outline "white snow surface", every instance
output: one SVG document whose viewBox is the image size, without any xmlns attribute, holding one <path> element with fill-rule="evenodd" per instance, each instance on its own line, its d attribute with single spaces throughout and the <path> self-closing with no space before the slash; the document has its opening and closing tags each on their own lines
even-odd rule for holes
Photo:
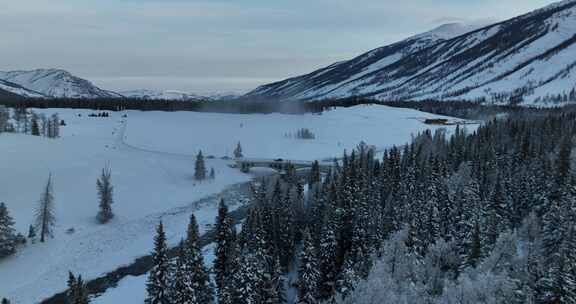
<svg viewBox="0 0 576 304">
<path fill-rule="evenodd" d="M 231 156 L 236 144 L 240 141 L 245 157 L 270 159 L 281 158 L 288 160 L 317 160 L 341 156 L 344 150 L 350 151 L 363 141 L 378 148 L 384 148 L 407 142 L 411 135 L 426 128 L 438 129 L 442 127 L 425 125 L 415 118 L 439 116 L 414 110 L 375 105 L 367 105 L 329 111 L 320 114 L 289 115 L 283 114 L 254 114 L 250 115 L 188 112 L 143 112 L 130 117 L 126 140 L 129 144 L 152 150 L 160 150 L 173 153 L 190 154 L 197 153 L 200 148 L 205 155 L 213 155 L 217 157 Z M 296 139 L 292 135 L 302 128 L 309 128 L 317 138 L 313 140 Z M 151 128 L 149 127 L 156 119 L 164 122 Z"/>
<path fill-rule="evenodd" d="M 3 156 L 0 162 L 0 171 L 11 173 L 0 175 L 0 201 L 5 202 L 16 222 L 16 229 L 25 234 L 28 226 L 33 222 L 33 215 L 40 193 L 49 173 L 53 175 L 57 224 L 54 238 L 44 243 L 30 244 L 20 249 L 15 255 L 0 261 L 0 295 L 10 298 L 13 303 L 34 303 L 64 289 L 66 274 L 69 270 L 81 274 L 88 279 L 96 277 L 151 251 L 154 228 L 160 220 L 164 221 L 170 245 L 175 245 L 182 236 L 193 208 L 192 203 L 201 198 L 221 191 L 228 185 L 249 180 L 250 177 L 228 167 L 229 162 L 218 160 L 207 160 L 207 168 L 215 167 L 217 178 L 215 182 L 196 183 L 193 179 L 194 157 L 148 152 L 121 145 L 116 139 L 121 126 L 120 113 L 113 113 L 111 118 L 89 118 L 87 110 L 44 110 L 48 113 L 58 112 L 68 125 L 62 129 L 63 137 L 59 139 L 51 139 L 15 134 L 0 134 L 0 148 Z M 98 225 L 95 220 L 97 210 L 96 181 L 101 169 L 108 164 L 112 169 L 115 199 L 113 207 L 116 216 L 108 225 Z M 216 215 L 216 206 L 202 206 L 196 212 L 202 232 L 206 224 L 212 224 Z M 70 228 L 76 230 L 72 235 L 65 232 Z M 77 113 L 83 113 L 82 117 L 76 117 Z M 129 113 L 135 116 L 139 113 Z"/>
<path fill-rule="evenodd" d="M 335 110 L 319 115 L 252 114 L 248 115 L 183 112 L 112 112 L 110 118 L 88 118 L 89 110 L 63 109 L 35 110 L 49 114 L 57 112 L 67 124 L 62 130 L 62 138 L 52 139 L 16 134 L 0 134 L 0 171 L 10 173 L 0 175 L 0 201 L 5 202 L 16 223 L 17 230 L 25 234 L 33 219 L 34 210 L 49 173 L 53 175 L 57 224 L 54 238 L 44 243 L 29 244 L 20 248 L 16 254 L 0 261 L 0 295 L 11 299 L 13 303 L 34 303 L 65 289 L 68 270 L 80 274 L 89 280 L 128 263 L 152 250 L 154 230 L 160 219 L 164 222 L 170 245 L 175 245 L 184 236 L 190 213 L 194 211 L 202 231 L 213 222 L 217 211 L 215 206 L 194 206 L 193 202 L 209 195 L 218 193 L 230 185 L 250 180 L 250 176 L 229 167 L 232 161 L 207 158 L 207 168 L 215 167 L 217 181 L 198 183 L 193 180 L 194 155 L 201 149 L 205 155 L 230 156 L 237 142 L 241 140 L 246 157 L 298 159 L 310 160 L 320 158 L 341 156 L 344 149 L 350 150 L 362 141 L 380 148 L 407 143 L 411 134 L 430 128 L 415 118 L 429 118 L 438 116 L 407 109 L 401 109 L 382 106 L 358 106 L 351 108 Z M 106 225 L 98 225 L 94 219 L 97 211 L 96 180 L 105 165 L 111 166 L 115 201 L 113 207 L 116 217 Z M 293 132 L 304 127 L 310 128 L 317 136 L 316 140 L 307 141 L 283 137 L 286 132 Z M 130 286 L 130 278 L 120 284 Z M 75 229 L 73 233 L 66 233 L 71 228 Z M 121 303 L 115 300 L 106 303 Z"/>
</svg>

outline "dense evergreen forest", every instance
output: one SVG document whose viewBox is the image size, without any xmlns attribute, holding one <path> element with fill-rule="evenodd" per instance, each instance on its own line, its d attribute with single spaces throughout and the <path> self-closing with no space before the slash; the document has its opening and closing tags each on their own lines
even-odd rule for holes
<svg viewBox="0 0 576 304">
<path fill-rule="evenodd" d="M 460 128 L 450 137 L 443 131 L 421 133 L 407 146 L 390 148 L 379 158 L 364 144 L 349 153 L 327 173 L 321 173 L 318 166 L 314 166 L 304 184 L 289 167 L 283 177 L 265 182 L 253 189 L 253 207 L 240 232 L 236 233 L 223 202 L 216 225 L 218 237 L 214 267 L 216 286 L 212 287 L 202 281 L 194 285 L 209 289 L 215 288 L 218 303 L 468 303 L 576 303 L 576 192 L 572 158 L 573 137 L 576 130 L 576 113 L 566 109 L 562 111 L 518 111 L 488 122 L 471 134 Z M 185 303 L 170 300 L 177 281 L 167 279 L 160 289 L 157 285 L 149 285 L 149 303 Z M 177 272 L 160 261 L 161 273 Z"/>
</svg>

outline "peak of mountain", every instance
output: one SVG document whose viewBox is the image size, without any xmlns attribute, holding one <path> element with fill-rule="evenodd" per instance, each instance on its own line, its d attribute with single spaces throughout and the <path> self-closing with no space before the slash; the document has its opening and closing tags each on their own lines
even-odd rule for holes
<svg viewBox="0 0 576 304">
<path fill-rule="evenodd" d="M 367 53 L 348 61 L 301 76 L 260 87 L 249 93 L 248 97 L 278 100 L 314 100 L 358 96 L 383 100 L 465 100 L 495 103 L 532 104 L 544 105 L 576 102 L 576 0 L 560 2 L 506 21 L 479 28 L 468 28 L 452 24 L 442 26 L 432 31 Z"/>
<path fill-rule="evenodd" d="M 447 40 L 481 28 L 487 25 L 481 23 L 469 24 L 458 22 L 449 23 L 443 24 L 430 31 L 420 34 L 419 34 L 407 39 L 413 39 L 432 38 L 436 40 Z"/>
<path fill-rule="evenodd" d="M 40 93 L 46 97 L 57 98 L 109 98 L 120 97 L 118 94 L 98 88 L 89 81 L 73 75 L 67 71 L 60 69 L 36 69 L 27 71 L 14 71 L 0 72 L 0 79 L 17 84 L 20 86 Z"/>
</svg>

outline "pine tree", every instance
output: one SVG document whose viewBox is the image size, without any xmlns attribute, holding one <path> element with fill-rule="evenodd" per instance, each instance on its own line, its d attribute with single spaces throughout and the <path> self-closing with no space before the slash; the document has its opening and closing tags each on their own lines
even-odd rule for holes
<svg viewBox="0 0 576 304">
<path fill-rule="evenodd" d="M 545 292 L 542 299 L 544 303 L 576 303 L 576 231 L 572 223 L 568 232 L 565 236 L 560 245 L 559 252 L 555 253 L 556 258 L 549 267 L 546 275 L 543 279 Z"/>
<path fill-rule="evenodd" d="M 273 260 L 275 261 L 268 260 L 265 266 L 266 269 L 264 271 L 262 281 L 263 285 L 261 289 L 261 303 L 270 304 L 277 304 L 286 303 L 286 297 L 284 291 L 284 283 L 282 279 L 280 269 L 280 265 L 278 259 Z"/>
<path fill-rule="evenodd" d="M 205 179 L 206 177 L 206 169 L 204 159 L 202 152 L 201 150 L 196 157 L 195 169 L 195 173 L 194 175 L 195 179 L 200 181 Z"/>
<path fill-rule="evenodd" d="M 467 264 L 472 267 L 476 267 L 478 264 L 482 256 L 481 243 L 481 234 L 480 227 L 478 221 L 476 221 L 474 225 L 474 229 L 472 234 L 472 238 L 470 242 L 470 247 L 469 252 L 467 258 Z"/>
<path fill-rule="evenodd" d="M 191 259 L 189 250 L 184 241 L 181 241 L 178 250 L 178 254 L 175 266 L 173 278 L 171 278 L 170 295 L 171 303 L 176 304 L 186 304 L 199 303 L 197 297 L 196 291 L 192 285 L 191 279 L 192 271 Z"/>
<path fill-rule="evenodd" d="M 10 304 L 10 302 L 7 298 L 3 298 L 1 302 L 0 303 L 3 304 Z"/>
<path fill-rule="evenodd" d="M 571 155 L 572 149 L 571 136 L 566 136 L 561 142 L 559 151 L 558 156 L 556 160 L 556 165 L 557 173 L 555 177 L 555 180 L 557 187 L 563 187 L 567 183 L 571 168 Z"/>
<path fill-rule="evenodd" d="M 234 291 L 232 304 L 252 304 L 261 303 L 259 295 L 260 295 L 261 279 L 262 275 L 258 260 L 257 259 L 254 254 L 246 253 L 238 258 L 238 271 L 235 272 L 233 280 L 234 284 L 233 292 Z"/>
<path fill-rule="evenodd" d="M 334 232 L 335 226 L 332 217 L 331 215 L 322 231 L 319 251 L 320 257 L 319 261 L 320 263 L 319 267 L 320 271 L 319 289 L 320 297 L 323 299 L 327 299 L 334 295 L 336 288 L 336 281 L 338 274 L 338 269 L 336 264 L 337 244 L 335 230 Z"/>
<path fill-rule="evenodd" d="M 97 219 L 99 223 L 104 224 L 111 220 L 114 216 L 112 209 L 113 199 L 113 187 L 111 183 L 111 171 L 109 167 L 102 169 L 101 177 L 97 181 L 97 189 L 99 200 L 99 211 L 97 215 Z"/>
<path fill-rule="evenodd" d="M 7 207 L 4 203 L 0 203 L 0 258 L 5 257 L 12 254 L 16 251 L 17 241 L 18 243 L 18 237 L 14 229 L 14 222 L 8 211 Z"/>
<path fill-rule="evenodd" d="M 31 131 L 31 135 L 36 136 L 40 136 L 40 131 L 39 126 L 38 119 L 36 115 L 33 115 L 32 118 Z"/>
<path fill-rule="evenodd" d="M 156 235 L 154 239 L 154 251 L 152 255 L 153 263 L 153 267 L 148 274 L 147 285 L 147 297 L 145 303 L 148 304 L 170 304 L 169 289 L 170 291 L 170 275 L 171 271 L 168 256 L 168 250 L 166 242 L 166 237 L 162 223 L 161 221 L 157 228 Z"/>
<path fill-rule="evenodd" d="M 28 238 L 30 239 L 34 239 L 36 236 L 36 231 L 34 225 L 30 225 L 28 231 Z"/>
<path fill-rule="evenodd" d="M 239 141 L 234 151 L 234 157 L 237 158 L 243 158 L 243 153 L 242 148 L 240 143 Z"/>
<path fill-rule="evenodd" d="M 292 260 L 295 244 L 295 223 L 293 206 L 291 204 L 289 191 L 282 193 L 281 189 L 278 189 L 280 193 L 276 193 L 279 197 L 277 216 L 277 241 L 278 255 L 280 260 L 280 264 L 283 269 L 287 269 Z"/>
<path fill-rule="evenodd" d="M 495 185 L 495 189 L 493 194 L 487 205 L 487 209 L 486 213 L 487 218 L 486 229 L 486 244 L 490 250 L 494 246 L 499 235 L 501 233 L 510 227 L 509 221 L 508 200 L 502 185 L 503 181 L 499 178 L 498 178 Z"/>
<path fill-rule="evenodd" d="M 215 180 L 215 171 L 213 167 L 212 167 L 209 174 L 209 179 L 211 180 Z"/>
<path fill-rule="evenodd" d="M 309 187 L 311 187 L 315 184 L 319 183 L 321 180 L 320 170 L 320 166 L 318 161 L 314 161 L 311 168 L 308 180 Z"/>
<path fill-rule="evenodd" d="M 220 202 L 215 228 L 216 234 L 215 239 L 216 245 L 215 249 L 214 270 L 216 286 L 217 286 L 219 303 L 223 303 L 223 299 L 228 297 L 230 295 L 224 295 L 225 286 L 232 277 L 234 269 L 232 269 L 234 256 L 235 244 L 235 233 L 232 221 L 228 213 L 228 208 L 223 199 Z"/>
<path fill-rule="evenodd" d="M 39 205 L 36 210 L 35 219 L 35 225 L 36 230 L 40 232 L 40 242 L 45 242 L 46 238 L 53 236 L 53 231 L 55 223 L 54 208 L 53 186 L 52 183 L 52 175 L 50 174 L 47 182 L 44 188 L 44 190 L 39 201 Z"/>
<path fill-rule="evenodd" d="M 209 304 L 213 302 L 214 298 L 214 292 L 210 282 L 208 272 L 205 266 L 201 249 L 198 243 L 199 239 L 199 235 L 197 222 L 195 216 L 192 214 L 190 218 L 190 222 L 188 227 L 186 240 L 184 244 L 187 248 L 185 252 L 187 259 L 185 263 L 189 265 L 189 272 L 187 273 L 187 277 L 190 281 L 190 285 L 194 292 L 190 304 Z"/>
<path fill-rule="evenodd" d="M 316 254 L 316 250 L 314 247 L 310 234 L 307 232 L 304 233 L 303 248 L 299 258 L 298 283 L 298 297 L 297 304 L 313 304 L 318 303 L 317 296 L 318 298 L 318 283 L 320 279 L 320 275 L 318 271 L 318 264 Z"/>
</svg>

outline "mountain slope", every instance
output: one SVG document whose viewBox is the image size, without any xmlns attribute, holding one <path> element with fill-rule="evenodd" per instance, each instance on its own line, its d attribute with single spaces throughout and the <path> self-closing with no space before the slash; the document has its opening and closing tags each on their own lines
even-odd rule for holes
<svg viewBox="0 0 576 304">
<path fill-rule="evenodd" d="M 405 46 L 414 38 L 373 51 L 349 61 L 337 64 L 310 74 L 261 87 L 252 92 L 247 96 L 265 98 L 318 100 L 316 99 L 360 96 L 386 100 L 417 100 L 428 99 L 451 100 L 470 100 L 499 103 L 534 103 L 538 104 L 576 102 L 576 75 L 574 71 L 576 64 L 576 0 L 570 0 L 557 3 L 522 16 L 448 39 L 437 39 L 419 48 L 399 48 L 409 51 L 402 56 L 400 50 L 389 57 L 383 56 L 378 50 L 390 50 L 398 46 Z M 371 57 L 394 58 L 385 64 L 380 64 Z M 371 61 L 370 65 L 354 69 L 357 63 Z"/>
<path fill-rule="evenodd" d="M 348 61 L 339 62 L 306 75 L 300 76 L 263 86 L 247 94 L 252 97 L 257 96 L 265 97 L 299 99 L 311 99 L 328 94 L 343 84 L 359 79 L 366 75 L 392 64 L 413 53 L 426 48 L 431 45 L 463 34 L 481 26 L 476 26 L 453 23 L 441 26 L 431 31 L 411 37 L 403 41 L 375 49 Z"/>
<path fill-rule="evenodd" d="M 25 88 L 19 85 L 0 79 L 0 97 L 5 98 L 17 98 L 19 97 L 38 98 L 46 97 L 39 93 Z"/>
<path fill-rule="evenodd" d="M 26 88 L 40 93 L 48 97 L 59 98 L 109 98 L 120 97 L 117 93 L 100 89 L 87 80 L 75 76 L 66 71 L 58 69 L 37 69 L 29 71 L 18 71 L 0 72 L 0 79 L 14 83 Z"/>
</svg>

